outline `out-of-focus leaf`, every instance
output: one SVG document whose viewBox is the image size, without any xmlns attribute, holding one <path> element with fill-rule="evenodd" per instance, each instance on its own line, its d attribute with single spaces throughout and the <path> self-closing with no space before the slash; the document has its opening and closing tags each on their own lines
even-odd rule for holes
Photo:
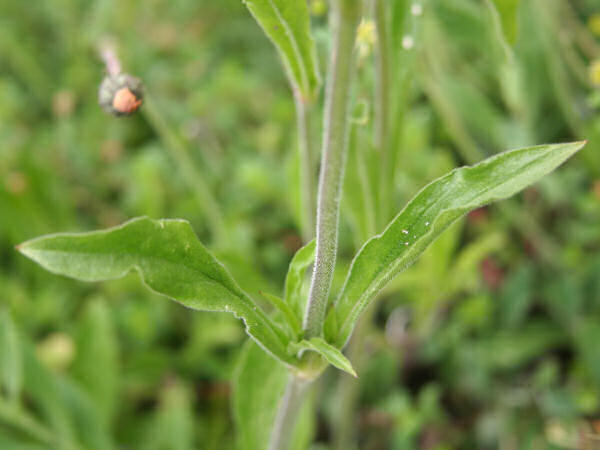
<svg viewBox="0 0 600 450">
<path fill-rule="evenodd" d="M 286 338 L 246 293 L 242 291 L 226 270 L 205 248 L 198 240 L 188 222 L 181 220 L 152 220 L 148 218 L 138 218 L 108 230 L 77 234 L 65 233 L 45 236 L 25 242 L 18 247 L 21 252 L 51 272 L 86 281 L 97 281 L 120 278 L 135 268 L 149 288 L 177 301 L 190 308 L 199 310 L 231 312 L 244 320 L 247 332 L 265 349 L 284 362 L 292 364 L 295 360 L 286 353 Z"/>
<path fill-rule="evenodd" d="M 192 450 L 194 448 L 194 421 L 193 408 L 191 400 L 193 398 L 191 390 L 181 383 L 176 381 L 164 389 L 160 396 L 160 403 L 156 415 L 153 419 L 144 447 L 150 450 Z"/>
<path fill-rule="evenodd" d="M 89 303 L 79 326 L 76 343 L 76 358 L 73 364 L 73 372 L 76 378 L 82 385 L 93 400 L 96 407 L 105 424 L 108 424 L 117 403 L 118 377 L 118 358 L 117 341 L 113 327 L 110 311 L 103 300 L 99 299 Z"/>
<path fill-rule="evenodd" d="M 494 367 L 505 369 L 513 368 L 528 361 L 529 359 L 534 358 L 539 354 L 564 342 L 566 337 L 562 330 L 558 329 L 551 323 L 539 321 L 532 321 L 518 331 L 510 331 L 512 332 L 501 331 L 489 338 L 479 340 L 476 345 L 481 352 L 482 357 L 486 360 Z"/>
<path fill-rule="evenodd" d="M 4 310 L 0 310 L 0 386 L 3 387 L 10 402 L 16 403 L 20 394 L 22 383 L 22 363 L 21 348 L 17 331 L 14 323 L 8 311 Z"/>
<path fill-rule="evenodd" d="M 110 450 L 113 446 L 110 435 L 97 412 L 91 399 L 78 387 L 70 381 L 52 373 L 36 358 L 32 349 L 27 345 L 24 349 L 24 391 L 41 413 L 52 432 L 58 448 L 73 449 L 82 447 L 97 450 Z"/>
<path fill-rule="evenodd" d="M 389 280 L 412 264 L 435 238 L 453 222 L 470 210 L 511 196 L 553 170 L 584 146 L 584 142 L 573 143 L 537 146 L 505 152 L 487 159 L 477 165 L 456 169 L 425 187 L 396 217 L 381 234 L 369 240 L 355 257 L 341 293 L 331 313 L 337 315 L 338 334 L 327 340 L 339 346 L 345 345 L 360 314 L 378 291 L 386 285 Z"/>
<path fill-rule="evenodd" d="M 588 371 L 596 382 L 600 382 L 600 349 L 596 343 L 600 337 L 600 326 L 595 319 L 580 319 L 573 328 L 574 339 L 576 347 Z"/>
<path fill-rule="evenodd" d="M 519 6 L 520 0 L 491 0 L 495 6 L 500 17 L 500 19 L 505 36 L 509 43 L 514 44 L 517 37 L 517 13 Z"/>
<path fill-rule="evenodd" d="M 358 377 L 350 361 L 343 355 L 341 351 L 325 341 L 323 338 L 315 337 L 308 340 L 304 340 L 297 344 L 298 348 L 317 352 L 327 360 L 333 366 L 355 377 Z"/>
<path fill-rule="evenodd" d="M 310 17 L 306 0 L 243 0 L 247 7 L 267 35 L 275 45 L 280 55 L 294 89 L 307 99 L 313 99 L 320 84 L 320 78 L 315 45 L 310 28 Z"/>
<path fill-rule="evenodd" d="M 0 448 L 4 449 L 17 450 L 52 450 L 52 447 L 48 446 L 30 443 L 25 443 L 20 439 L 16 438 L 12 438 L 8 436 L 4 436 L 0 435 Z"/>
<path fill-rule="evenodd" d="M 285 281 L 284 300 L 296 313 L 298 317 L 302 317 L 303 306 L 302 297 L 302 289 L 305 273 L 308 267 L 314 262 L 315 254 L 316 241 L 313 240 L 298 250 L 292 259 L 289 266 Z"/>
</svg>

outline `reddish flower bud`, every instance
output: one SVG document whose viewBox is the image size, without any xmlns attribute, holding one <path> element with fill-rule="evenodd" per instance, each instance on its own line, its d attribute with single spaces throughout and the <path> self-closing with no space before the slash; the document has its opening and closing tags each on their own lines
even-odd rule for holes
<svg viewBox="0 0 600 450">
<path fill-rule="evenodd" d="M 137 111 L 142 103 L 142 84 L 140 80 L 127 74 L 120 74 L 106 76 L 101 84 L 99 91 L 99 102 L 101 107 L 108 113 L 118 116 L 127 116 L 132 114 Z"/>
</svg>

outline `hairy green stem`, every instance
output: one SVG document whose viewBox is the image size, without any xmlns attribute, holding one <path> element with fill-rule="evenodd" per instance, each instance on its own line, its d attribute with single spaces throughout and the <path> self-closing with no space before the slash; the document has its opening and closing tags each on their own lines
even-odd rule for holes
<svg viewBox="0 0 600 450">
<path fill-rule="evenodd" d="M 307 337 L 319 336 L 322 331 L 336 258 L 338 233 L 339 209 L 348 138 L 351 82 L 354 68 L 354 47 L 356 30 L 361 10 L 361 2 L 357 0 L 337 0 L 332 2 L 331 17 L 333 35 L 326 95 L 323 142 L 318 195 L 316 239 L 316 260 L 312 278 L 304 325 Z"/>
<path fill-rule="evenodd" d="M 314 213 L 315 209 L 314 168 L 314 155 L 312 142 L 311 123 L 311 112 L 314 107 L 312 103 L 302 98 L 299 93 L 294 93 L 297 122 L 298 143 L 300 155 L 300 174 L 301 196 L 301 208 L 302 212 L 301 223 L 301 229 L 303 241 L 308 243 L 314 236 L 315 222 Z"/>
<path fill-rule="evenodd" d="M 176 164 L 183 178 L 195 195 L 205 216 L 208 225 L 213 238 L 218 243 L 222 243 L 225 241 L 224 222 L 219 206 L 204 178 L 203 174 L 198 171 L 194 162 L 190 156 L 188 147 L 179 134 L 172 129 L 163 116 L 159 108 L 151 97 L 146 94 L 144 100 L 144 106 L 142 109 L 146 118 L 164 145 Z"/>
<path fill-rule="evenodd" d="M 355 34 L 361 11 L 362 0 L 333 0 L 331 11 L 331 20 L 333 35 L 326 92 L 324 116 L 323 145 L 318 195 L 316 234 L 317 238 L 316 260 L 303 327 L 308 337 L 321 335 L 322 331 L 336 256 L 340 197 L 346 155 L 349 125 L 350 94 L 354 57 Z M 270 439 L 269 450 L 285 450 L 289 445 L 305 392 L 310 387 L 310 382 L 291 376 L 280 404 Z"/>
</svg>

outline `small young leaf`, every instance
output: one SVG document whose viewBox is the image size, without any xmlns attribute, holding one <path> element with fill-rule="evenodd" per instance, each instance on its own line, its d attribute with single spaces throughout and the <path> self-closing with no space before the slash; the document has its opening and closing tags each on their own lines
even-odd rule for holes
<svg viewBox="0 0 600 450">
<path fill-rule="evenodd" d="M 316 241 L 314 239 L 296 252 L 289 266 L 285 281 L 284 298 L 285 303 L 289 305 L 296 313 L 298 318 L 302 316 L 302 311 L 304 306 L 302 300 L 302 287 L 306 270 L 314 261 L 315 255 Z"/>
<path fill-rule="evenodd" d="M 358 377 L 350 361 L 344 356 L 340 350 L 328 343 L 323 338 L 315 337 L 308 340 L 304 340 L 297 344 L 296 343 L 298 349 L 304 349 L 317 352 L 321 355 L 333 366 L 355 377 Z"/>
<path fill-rule="evenodd" d="M 306 0 L 244 0 L 246 6 L 267 35 L 275 45 L 280 55 L 294 89 L 299 91 L 305 99 L 313 99 L 320 84 L 320 78 L 316 54 L 316 47 L 310 31 L 310 17 Z"/>
<path fill-rule="evenodd" d="M 301 325 L 300 320 L 285 301 L 279 297 L 265 292 L 261 292 L 261 295 L 266 299 L 278 310 L 282 313 L 286 321 L 287 326 L 288 325 L 294 336 L 298 336 L 301 331 Z"/>
<path fill-rule="evenodd" d="M 76 234 L 59 234 L 46 236 L 27 241 L 16 248 L 51 272 L 86 281 L 98 281 L 119 278 L 134 269 L 139 272 L 144 282 L 149 288 L 190 308 L 198 310 L 231 312 L 245 321 L 247 333 L 255 339 L 262 347 L 287 364 L 294 364 L 294 359 L 286 353 L 287 339 L 246 293 L 241 290 L 226 270 L 205 248 L 197 239 L 189 223 L 182 220 L 152 220 L 148 218 L 139 218 L 107 230 Z"/>
<path fill-rule="evenodd" d="M 437 237 L 453 222 L 470 210 L 513 195 L 552 171 L 584 146 L 585 142 L 538 146 L 510 151 L 493 156 L 473 166 L 459 168 L 431 183 L 418 193 L 394 219 L 381 234 L 368 240 L 354 259 L 339 297 L 330 314 L 336 314 L 339 328 L 335 336 L 329 336 L 330 341 L 341 347 L 346 343 L 361 313 L 378 291 L 384 287 L 392 278 L 410 266 Z"/>
</svg>

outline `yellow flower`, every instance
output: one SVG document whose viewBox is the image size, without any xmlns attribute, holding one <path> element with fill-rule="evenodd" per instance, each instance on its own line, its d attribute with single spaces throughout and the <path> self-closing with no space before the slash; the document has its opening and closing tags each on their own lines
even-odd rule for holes
<svg viewBox="0 0 600 450">
<path fill-rule="evenodd" d="M 592 14 L 588 20 L 588 27 L 592 33 L 598 36 L 600 36 L 600 13 L 594 13 L 596 14 Z"/>
<path fill-rule="evenodd" d="M 600 60 L 596 60 L 591 63 L 589 70 L 589 75 L 591 83 L 595 86 L 600 87 Z"/>
<path fill-rule="evenodd" d="M 359 59 L 362 60 L 370 54 L 375 43 L 377 38 L 375 24 L 373 20 L 367 20 L 363 19 L 359 25 L 357 31 L 357 40 L 356 44 L 358 49 Z"/>
<path fill-rule="evenodd" d="M 367 20 L 363 19 L 359 25 L 357 31 L 357 40 L 359 44 L 372 46 L 376 41 L 375 24 L 373 20 Z"/>
</svg>

